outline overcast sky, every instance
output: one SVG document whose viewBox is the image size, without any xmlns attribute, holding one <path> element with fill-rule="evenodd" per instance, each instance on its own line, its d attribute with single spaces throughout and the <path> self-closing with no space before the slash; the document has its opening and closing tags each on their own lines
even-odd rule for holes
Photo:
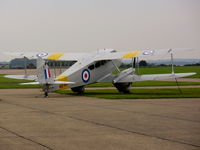
<svg viewBox="0 0 200 150">
<path fill-rule="evenodd" d="M 7 51 L 48 51 L 66 52 L 79 51 L 94 51 L 101 48 L 112 48 L 121 51 L 128 51 L 138 49 L 188 48 L 192 48 L 196 50 L 194 52 L 179 54 L 183 57 L 200 58 L 200 0 L 0 0 L 0 52 Z M 7 59 L 0 54 L 0 61 Z"/>
</svg>

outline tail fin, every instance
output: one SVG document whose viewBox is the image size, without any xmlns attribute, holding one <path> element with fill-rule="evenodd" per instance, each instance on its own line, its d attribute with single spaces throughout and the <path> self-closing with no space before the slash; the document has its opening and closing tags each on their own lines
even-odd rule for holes
<svg viewBox="0 0 200 150">
<path fill-rule="evenodd" d="M 54 79 L 48 66 L 46 62 L 40 57 L 37 59 L 37 70 L 38 80 L 40 84 L 52 84 L 54 83 Z"/>
</svg>

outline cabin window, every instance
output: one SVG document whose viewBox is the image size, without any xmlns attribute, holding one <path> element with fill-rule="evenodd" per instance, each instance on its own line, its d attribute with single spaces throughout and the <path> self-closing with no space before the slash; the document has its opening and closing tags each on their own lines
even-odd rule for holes
<svg viewBox="0 0 200 150">
<path fill-rule="evenodd" d="M 95 68 L 101 67 L 100 66 L 101 64 L 99 60 L 98 62 L 95 63 Z"/>
<path fill-rule="evenodd" d="M 99 68 L 99 67 L 104 65 L 111 60 L 102 60 L 97 62 L 96 63 L 89 66 L 88 69 L 93 70 L 95 68 Z"/>
<path fill-rule="evenodd" d="M 95 69 L 94 68 L 94 64 L 90 65 L 88 68 L 91 70 Z"/>
<path fill-rule="evenodd" d="M 106 60 L 102 60 L 101 62 L 101 66 L 102 65 L 106 64 L 107 61 Z"/>
</svg>

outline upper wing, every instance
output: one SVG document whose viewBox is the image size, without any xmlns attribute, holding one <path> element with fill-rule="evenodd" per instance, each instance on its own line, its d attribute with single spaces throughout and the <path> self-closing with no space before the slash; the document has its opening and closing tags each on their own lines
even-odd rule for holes
<svg viewBox="0 0 200 150">
<path fill-rule="evenodd" d="M 136 57 L 155 57 L 153 58 L 159 57 L 157 58 L 163 57 L 172 53 L 179 54 L 176 52 L 184 52 L 189 50 L 187 49 L 156 49 L 152 50 L 135 50 L 127 52 L 123 52 L 111 51 L 108 53 L 101 53 L 97 55 L 93 58 L 95 62 L 96 61 L 101 60 L 105 60 L 122 59 L 130 59 Z"/>
<path fill-rule="evenodd" d="M 24 57 L 24 56 L 28 58 L 36 58 L 40 57 L 44 59 L 57 60 L 77 61 L 78 61 L 85 58 L 89 58 L 93 60 L 94 61 L 104 60 L 123 59 L 128 59 L 136 57 L 145 57 L 154 56 L 161 57 L 171 53 L 174 53 L 178 51 L 188 51 L 188 49 L 172 49 L 148 50 L 135 50 L 127 52 L 119 52 L 114 50 L 108 49 L 107 49 L 99 51 L 90 53 L 82 53 L 84 52 L 78 53 L 80 52 L 75 53 L 71 53 L 55 52 L 49 52 L 51 53 L 43 52 L 38 52 L 40 53 L 32 52 L 27 52 L 23 53 L 17 52 L 3 52 L 4 54 L 17 57 Z"/>
<path fill-rule="evenodd" d="M 25 53 L 21 52 L 2 52 L 6 55 L 17 57 L 25 57 L 29 58 L 36 59 L 39 57 L 44 58 L 42 59 L 56 60 L 60 60 L 77 61 L 81 59 L 81 58 L 88 55 L 90 53 L 70 53 L 54 52 L 49 52 L 51 53 L 45 52 L 23 52 Z"/>
</svg>

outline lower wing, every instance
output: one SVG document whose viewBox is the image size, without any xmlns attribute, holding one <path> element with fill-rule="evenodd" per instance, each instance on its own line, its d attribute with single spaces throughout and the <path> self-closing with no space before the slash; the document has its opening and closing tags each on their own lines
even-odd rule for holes
<svg viewBox="0 0 200 150">
<path fill-rule="evenodd" d="M 52 85 L 61 85 L 66 84 L 64 85 L 76 84 L 74 82 L 70 82 L 60 81 L 54 81 L 54 82 L 50 84 Z M 41 83 L 38 82 L 30 82 L 26 83 L 21 83 L 21 85 L 37 85 Z"/>
<path fill-rule="evenodd" d="M 119 83 L 122 82 L 136 82 L 141 81 L 156 80 L 172 79 L 179 78 L 189 76 L 197 74 L 195 73 L 173 73 L 175 74 L 171 73 L 173 74 L 156 74 L 140 75 L 129 75 L 122 79 L 118 81 Z"/>
<path fill-rule="evenodd" d="M 151 80 L 159 80 L 172 79 L 184 77 L 193 75 L 197 74 L 195 72 L 189 73 L 179 73 L 163 74 L 154 74 L 140 75 L 134 74 L 133 70 L 129 69 L 126 70 L 122 72 L 117 75 L 109 74 L 103 77 L 96 82 L 102 82 L 106 83 L 108 82 L 115 83 L 132 82 L 146 81 Z"/>
<path fill-rule="evenodd" d="M 37 80 L 37 76 L 35 75 L 27 75 L 29 76 L 23 75 L 5 75 L 4 77 L 8 78 L 17 79 L 31 80 Z"/>
</svg>

